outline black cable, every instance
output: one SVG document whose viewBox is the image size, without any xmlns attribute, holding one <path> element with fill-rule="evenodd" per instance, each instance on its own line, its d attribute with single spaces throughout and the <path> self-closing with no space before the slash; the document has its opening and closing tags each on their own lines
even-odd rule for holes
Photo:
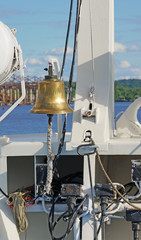
<svg viewBox="0 0 141 240">
<path fill-rule="evenodd" d="M 57 161 L 59 158 L 62 151 L 63 145 L 64 145 L 64 141 L 65 137 L 66 129 L 67 116 L 65 114 L 65 120 L 64 121 L 62 133 L 62 137 L 61 137 L 58 149 L 57 156 L 56 154 L 55 158 L 53 162 L 55 172 L 56 170 L 57 172 L 56 166 L 57 168 Z"/>
<path fill-rule="evenodd" d="M 0 191 L 6 198 L 10 197 L 1 189 L 3 188 L 0 188 Z"/>
<path fill-rule="evenodd" d="M 67 98 L 68 96 L 68 103 L 70 103 L 71 90 L 72 86 L 73 75 L 74 69 L 75 57 L 76 53 L 77 37 L 79 27 L 80 11 L 81 4 L 82 0 L 77 0 L 77 7 L 76 14 L 75 27 L 74 44 L 72 61 L 70 74 L 69 81 L 68 89 L 68 93 Z M 53 240 L 58 240 L 65 239 L 71 230 L 74 224 L 75 220 L 75 219 L 77 216 L 76 212 L 74 216 L 75 217 L 69 218 L 67 229 L 66 232 L 62 237 L 56 238 L 53 236 L 53 230 L 57 223 L 53 223 L 54 215 L 54 208 L 55 202 L 53 199 L 53 203 L 50 211 L 49 218 L 49 229 L 52 239 Z M 65 115 L 65 118 L 63 126 L 62 135 L 59 145 L 57 154 L 54 160 L 54 164 L 53 165 L 54 169 L 54 173 L 56 173 L 57 178 L 57 170 L 56 165 L 57 167 L 57 161 L 62 151 L 64 144 L 66 129 L 67 115 Z M 71 20 L 72 12 L 73 1 L 71 0 L 68 27 L 65 45 L 64 53 L 63 62 L 61 70 L 61 79 L 63 74 L 66 56 L 68 41 L 68 40 L 70 29 Z M 62 216 L 58 218 L 57 221 L 60 221 L 62 217 Z M 69 212 L 69 209 L 68 210 Z M 63 215 L 64 217 L 64 214 Z"/>
<path fill-rule="evenodd" d="M 61 177 L 61 181 L 62 185 L 64 183 L 71 183 L 80 184 L 80 181 L 82 181 L 83 175 L 83 173 L 81 172 L 75 172 L 77 173 L 73 173 L 63 177 L 62 179 Z"/>
<path fill-rule="evenodd" d="M 101 215 L 100 224 L 97 231 L 97 238 L 98 236 L 102 226 L 103 220 L 103 216 L 104 218 L 103 212 Z"/>
<path fill-rule="evenodd" d="M 75 205 L 76 204 L 76 200 L 75 197 L 70 197 L 70 200 L 67 201 L 68 207 L 68 208 L 63 214 L 59 216 L 55 222 L 52 221 L 52 216 L 54 213 L 54 208 L 56 201 L 55 202 L 54 201 L 49 214 L 49 229 L 52 239 L 53 240 L 62 240 L 66 238 L 71 231 L 74 225 L 76 219 L 81 207 L 82 207 L 84 203 L 89 196 L 87 194 L 82 201 L 81 200 L 80 204 Z M 68 218 L 68 222 L 66 231 L 65 232 L 62 236 L 59 237 L 55 237 L 53 233 L 56 226 L 62 218 L 64 220 L 66 218 Z M 74 206 L 72 207 L 73 204 Z"/>
<path fill-rule="evenodd" d="M 134 194 L 134 196 L 138 194 L 139 190 L 135 184 L 134 182 L 131 182 L 124 185 L 125 188 L 130 187 L 128 191 L 126 191 L 126 195 L 130 193 L 128 192 L 132 192 L 131 191 L 134 187 L 138 189 L 137 190 Z"/>
<path fill-rule="evenodd" d="M 52 239 L 53 240 L 60 240 L 65 239 L 68 234 L 69 234 L 70 230 L 70 219 L 69 219 L 66 231 L 63 235 L 59 237 L 55 237 L 53 234 L 53 232 L 55 227 L 58 223 L 67 213 L 68 212 L 69 214 L 69 209 L 68 209 L 60 216 L 59 216 L 55 222 L 52 222 L 52 215 L 54 214 L 53 210 L 54 208 L 55 202 L 54 205 L 52 205 L 49 215 L 49 229 Z"/>
<path fill-rule="evenodd" d="M 69 79 L 68 90 L 68 103 L 70 103 L 70 99 L 71 93 L 72 84 L 74 68 L 75 57 L 76 53 L 77 37 L 79 26 L 80 15 L 80 11 L 82 0 L 77 0 L 77 8 L 76 13 L 75 28 L 74 43 L 73 50 L 73 54 L 71 68 Z M 63 127 L 62 133 L 62 137 L 61 137 L 59 145 L 57 154 L 54 160 L 54 170 L 56 171 L 56 175 L 57 177 L 57 173 L 56 164 L 58 159 L 62 151 L 62 149 L 64 145 L 65 136 L 66 130 L 67 115 L 67 113 L 65 116 Z M 70 28 L 70 21 L 71 17 L 72 5 L 73 4 L 71 1 L 70 10 L 70 16 L 69 18 L 68 29 L 67 33 L 66 42 L 64 54 L 64 58 L 61 73 L 62 71 L 61 75 L 62 77 L 64 66 L 64 64 L 66 56 L 66 52 L 68 40 L 67 37 L 68 39 Z"/>
<path fill-rule="evenodd" d="M 63 61 L 61 69 L 60 78 L 62 78 L 64 70 L 64 68 L 66 57 L 67 49 L 68 45 L 68 41 L 70 30 L 71 20 L 72 14 L 73 0 L 71 0 L 70 7 L 69 18 L 67 31 L 65 45 L 63 59 Z"/>
<path fill-rule="evenodd" d="M 67 49 L 68 45 L 68 41 L 69 37 L 70 29 L 72 14 L 73 0 L 71 0 L 70 6 L 69 17 L 68 25 L 67 30 L 65 45 L 63 57 L 63 61 L 62 65 L 61 70 L 60 78 L 62 78 L 64 70 L 64 68 L 66 57 Z M 62 151 L 62 150 L 64 143 L 65 136 L 66 130 L 67 115 L 65 115 L 65 119 L 64 121 L 62 133 L 62 137 L 61 137 L 58 149 L 58 152 L 54 160 L 54 167 L 56 171 L 56 163 Z"/>
<path fill-rule="evenodd" d="M 77 0 L 77 7 L 76 14 L 75 29 L 74 41 L 73 52 L 73 56 L 72 61 L 70 74 L 68 88 L 68 103 L 70 103 L 71 97 L 71 92 L 73 77 L 74 70 L 75 58 L 76 54 L 77 38 L 79 28 L 80 16 L 80 12 L 82 1 L 83 0 Z"/>
</svg>

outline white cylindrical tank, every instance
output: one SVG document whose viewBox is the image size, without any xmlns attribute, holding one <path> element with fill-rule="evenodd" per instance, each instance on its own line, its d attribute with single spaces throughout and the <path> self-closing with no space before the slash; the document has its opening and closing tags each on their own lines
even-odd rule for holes
<svg viewBox="0 0 141 240">
<path fill-rule="evenodd" d="M 9 108 L 7 110 L 1 117 L 0 115 L 0 122 L 23 100 L 25 96 L 25 90 L 24 71 L 24 67 L 22 55 L 22 51 L 15 37 L 16 29 L 12 29 L 12 30 L 7 26 L 4 23 L 0 22 L 0 85 L 2 84 L 11 77 L 14 72 L 17 71 L 20 73 L 21 87 L 21 97 Z"/>
<path fill-rule="evenodd" d="M 14 29 L 11 30 L 9 27 L 4 24 L 5 23 L 0 22 L 0 84 L 4 83 L 7 79 L 11 77 L 11 76 L 14 72 L 19 70 L 19 59 L 18 57 L 20 49 L 20 46 L 19 46 L 14 34 L 15 34 L 16 30 Z"/>
</svg>

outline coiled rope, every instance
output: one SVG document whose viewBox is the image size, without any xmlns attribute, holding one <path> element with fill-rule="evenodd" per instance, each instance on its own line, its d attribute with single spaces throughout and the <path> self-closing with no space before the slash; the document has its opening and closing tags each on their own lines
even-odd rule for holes
<svg viewBox="0 0 141 240">
<path fill-rule="evenodd" d="M 8 200 L 7 198 L 7 203 L 9 206 L 13 206 L 13 212 L 16 225 L 17 229 L 19 233 L 22 232 L 23 232 L 27 229 L 28 225 L 28 221 L 25 213 L 25 199 L 24 201 L 23 196 L 26 194 L 21 192 L 20 192 L 10 193 Z"/>
</svg>

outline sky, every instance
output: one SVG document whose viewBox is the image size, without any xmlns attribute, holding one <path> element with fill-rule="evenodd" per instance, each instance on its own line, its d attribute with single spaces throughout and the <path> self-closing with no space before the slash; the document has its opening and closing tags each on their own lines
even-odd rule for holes
<svg viewBox="0 0 141 240">
<path fill-rule="evenodd" d="M 23 57 L 26 64 L 25 75 L 41 77 L 45 75 L 44 69 L 47 65 L 48 60 L 52 57 L 57 58 L 61 66 L 65 40 L 70 4 L 70 0 L 42 0 L 38 1 L 28 0 L 21 1 L 17 0 L 0 0 L 0 20 L 6 24 L 11 28 L 16 28 L 17 30 L 16 37 L 23 51 Z M 115 73 L 115 79 L 122 79 L 137 78 L 141 79 L 141 0 L 115 0 Z M 75 17 L 75 13 L 73 13 L 72 22 L 72 26 L 70 36 L 67 59 L 67 66 L 64 72 L 64 80 L 68 80 L 73 44 L 73 30 Z M 74 0 L 74 5 L 76 4 L 76 0 Z"/>
</svg>

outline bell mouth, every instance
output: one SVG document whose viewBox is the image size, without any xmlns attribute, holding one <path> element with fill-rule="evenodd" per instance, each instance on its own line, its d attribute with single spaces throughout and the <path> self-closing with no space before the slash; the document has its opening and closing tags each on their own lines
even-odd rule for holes
<svg viewBox="0 0 141 240">
<path fill-rule="evenodd" d="M 30 113 L 37 114 L 63 114 L 72 113 L 73 111 L 73 110 L 68 104 L 63 108 L 58 109 L 60 108 L 55 106 L 57 105 L 51 107 L 47 106 L 46 108 L 44 107 L 38 107 L 34 106 L 30 111 Z"/>
</svg>

